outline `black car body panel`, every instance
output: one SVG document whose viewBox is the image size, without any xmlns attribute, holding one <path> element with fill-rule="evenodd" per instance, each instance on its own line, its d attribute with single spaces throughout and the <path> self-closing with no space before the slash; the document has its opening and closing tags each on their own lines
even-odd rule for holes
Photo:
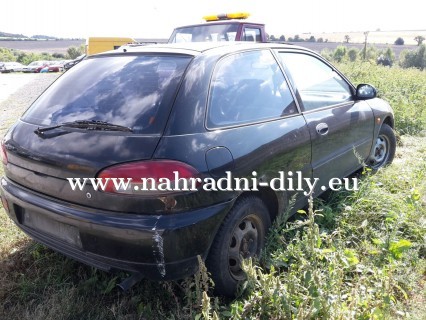
<svg viewBox="0 0 426 320">
<path fill-rule="evenodd" d="M 206 256 L 207 250 L 210 246 L 220 222 L 232 205 L 233 201 L 229 201 L 198 210 L 189 211 L 184 214 L 154 215 L 138 215 L 121 212 L 103 211 L 86 207 L 73 205 L 50 197 L 35 193 L 28 189 L 18 185 L 6 178 L 2 178 L 2 191 L 8 203 L 13 205 L 9 207 L 9 215 L 16 224 L 28 234 L 39 241 L 65 254 L 83 262 L 88 263 L 104 270 L 118 269 L 133 272 L 143 272 L 144 276 L 154 279 L 173 279 L 180 278 L 195 271 L 197 267 L 197 255 Z"/>
<path fill-rule="evenodd" d="M 272 218 L 290 209 L 293 213 L 307 203 L 306 189 L 297 191 L 274 191 L 267 185 L 281 172 L 301 172 L 304 178 L 320 178 L 323 182 L 333 177 L 342 178 L 358 169 L 368 159 L 382 123 L 393 125 L 393 114 L 387 103 L 377 99 L 365 101 L 356 99 L 354 86 L 323 59 L 309 50 L 292 46 L 272 44 L 225 44 L 199 43 L 139 47 L 91 56 L 67 72 L 47 90 L 9 131 L 3 141 L 5 176 L 1 179 L 0 193 L 7 212 L 17 225 L 32 237 L 56 250 L 83 262 L 106 270 L 119 269 L 140 273 L 151 279 L 177 279 L 191 274 L 198 268 L 197 255 L 206 258 L 220 225 L 236 201 L 248 193 L 262 199 Z M 132 194 L 97 191 L 87 184 L 82 190 L 73 191 L 67 178 L 98 178 L 102 172 L 120 165 L 160 162 L 165 160 L 183 164 L 195 169 L 199 178 L 222 179 L 230 171 L 234 177 L 257 178 L 250 186 L 258 187 L 258 191 L 210 191 L 202 189 L 165 194 L 147 193 Z M 335 72 L 335 80 L 346 88 L 341 101 L 308 110 L 309 104 L 319 96 L 314 87 L 306 89 L 298 77 L 282 52 L 302 54 Z M 234 110 L 234 119 L 215 120 L 215 111 L 240 94 L 244 101 L 241 107 L 257 115 L 260 111 L 258 95 L 265 94 L 265 86 L 272 102 L 285 100 L 286 110 L 256 118 L 241 118 Z M 131 131 L 115 131 L 66 127 L 67 123 L 77 120 L 107 121 L 127 128 Z M 238 86 L 222 86 L 220 76 L 233 68 Z M 317 101 L 322 101 L 335 94 L 333 89 Z M 218 103 L 221 97 L 228 97 L 228 102 Z M 316 188 L 315 196 L 325 190 Z M 220 116 L 228 111 L 219 109 Z M 55 129 L 42 131 L 51 126 Z"/>
</svg>

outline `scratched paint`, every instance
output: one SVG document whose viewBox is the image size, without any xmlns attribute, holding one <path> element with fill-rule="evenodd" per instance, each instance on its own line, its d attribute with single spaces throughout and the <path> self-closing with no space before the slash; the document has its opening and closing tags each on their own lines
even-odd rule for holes
<svg viewBox="0 0 426 320">
<path fill-rule="evenodd" d="M 163 278 L 166 274 L 165 265 L 164 255 L 163 244 L 163 239 L 158 231 L 156 230 L 153 236 L 154 244 L 155 242 L 154 254 L 156 258 L 157 267 L 160 274 Z"/>
</svg>

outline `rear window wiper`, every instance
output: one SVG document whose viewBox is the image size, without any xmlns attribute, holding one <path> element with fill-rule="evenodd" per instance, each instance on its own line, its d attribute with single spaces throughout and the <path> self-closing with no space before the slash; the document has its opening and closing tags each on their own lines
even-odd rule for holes
<svg viewBox="0 0 426 320">
<path fill-rule="evenodd" d="M 88 130 L 111 131 L 134 132 L 131 128 L 125 126 L 114 124 L 108 122 L 97 120 L 78 120 L 71 122 L 66 122 L 58 125 L 45 127 L 43 128 L 38 127 L 34 132 L 38 135 L 42 135 L 46 132 L 59 128 L 75 128 Z"/>
</svg>

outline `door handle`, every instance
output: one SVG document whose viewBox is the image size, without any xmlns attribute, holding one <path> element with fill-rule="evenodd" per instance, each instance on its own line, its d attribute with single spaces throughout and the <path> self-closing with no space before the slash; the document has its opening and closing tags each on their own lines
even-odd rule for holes
<svg viewBox="0 0 426 320">
<path fill-rule="evenodd" d="M 322 135 L 326 135 L 328 132 L 329 128 L 327 124 L 325 123 L 320 123 L 316 126 L 316 130 L 318 134 Z"/>
</svg>

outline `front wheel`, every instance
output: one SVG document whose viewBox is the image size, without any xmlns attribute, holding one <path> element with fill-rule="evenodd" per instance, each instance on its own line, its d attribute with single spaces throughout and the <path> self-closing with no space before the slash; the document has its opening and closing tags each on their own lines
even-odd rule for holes
<svg viewBox="0 0 426 320">
<path fill-rule="evenodd" d="M 370 161 L 369 165 L 372 169 L 376 170 L 391 163 L 394 157 L 396 148 L 396 138 L 393 129 L 388 125 L 384 123 L 380 129 L 379 134 L 374 144 L 372 153 L 370 157 Z"/>
<path fill-rule="evenodd" d="M 259 257 L 265 243 L 265 236 L 271 224 L 270 216 L 268 210 L 262 200 L 256 197 L 250 196 L 238 200 L 225 218 L 217 233 L 206 262 L 207 269 L 210 273 L 215 284 L 215 293 L 220 295 L 229 296 L 234 296 L 238 283 L 246 279 L 246 276 L 240 265 L 243 259 L 255 257 Z"/>
</svg>

